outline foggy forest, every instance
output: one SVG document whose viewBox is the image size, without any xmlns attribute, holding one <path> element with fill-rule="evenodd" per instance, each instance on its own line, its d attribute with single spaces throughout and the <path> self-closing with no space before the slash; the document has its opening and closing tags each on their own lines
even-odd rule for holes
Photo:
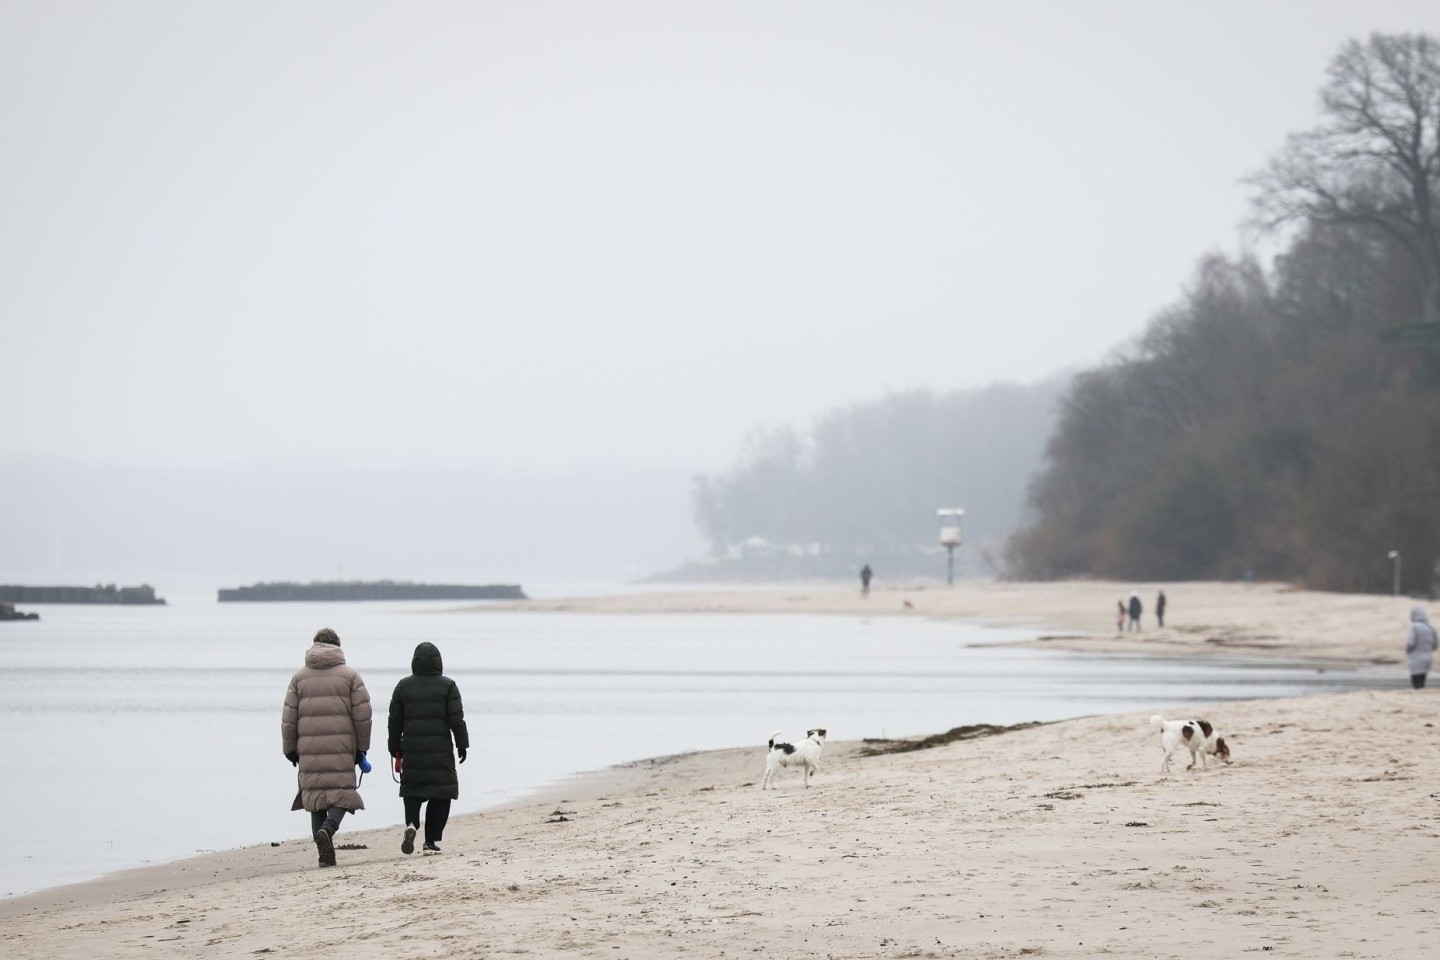
<svg viewBox="0 0 1440 960">
<path fill-rule="evenodd" d="M 936 507 L 969 505 L 967 521 L 981 545 L 1007 541 L 999 568 L 1008 576 L 1029 579 L 1092 576 L 1145 580 L 1267 578 L 1341 591 L 1389 590 L 1392 550 L 1404 558 L 1403 590 L 1428 593 L 1440 553 L 1440 99 L 1440 45 L 1429 35 L 1379 35 L 1346 43 L 1334 58 L 1320 94 L 1323 123 L 1291 135 L 1267 166 L 1248 178 L 1254 217 L 1242 228 L 1279 244 L 1271 264 L 1250 255 L 1204 257 L 1179 299 L 1154 317 L 1138 341 L 1065 383 L 1056 408 L 1049 405 L 1061 382 L 938 397 L 913 393 L 829 413 L 808 433 L 780 430 L 758 435 L 729 471 L 697 480 L 694 510 L 716 556 L 753 536 L 814 558 L 812 572 L 883 556 L 904 567 L 932 550 Z"/>
</svg>

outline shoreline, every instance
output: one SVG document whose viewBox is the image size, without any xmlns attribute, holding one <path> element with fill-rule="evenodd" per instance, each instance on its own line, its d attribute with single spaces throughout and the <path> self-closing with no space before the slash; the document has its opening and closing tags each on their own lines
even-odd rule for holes
<svg viewBox="0 0 1440 960">
<path fill-rule="evenodd" d="M 460 608 L 478 614 L 531 611 L 606 614 L 793 614 L 923 618 L 967 622 L 982 626 L 1035 629 L 1041 636 L 1015 644 L 1079 652 L 1122 653 L 1159 656 L 1223 656 L 1388 666 L 1403 661 L 1403 637 L 1412 606 L 1432 603 L 1405 597 L 1309 591 L 1274 582 L 1200 582 L 1131 584 L 1115 581 L 1075 580 L 1051 582 L 960 581 L 953 587 L 929 584 L 875 584 L 867 598 L 854 586 L 825 582 L 722 589 L 686 589 L 606 596 L 504 602 Z M 1138 591 L 1144 606 L 1140 632 L 1119 632 L 1115 625 L 1115 602 Z M 1155 594 L 1164 589 L 1168 608 L 1165 628 L 1156 628 L 1153 612 Z"/>
<path fill-rule="evenodd" d="M 342 831 L 339 869 L 316 870 L 312 841 L 296 840 L 211 853 L 0 900 L 1 941 L 12 956 L 188 956 L 201 946 L 219 955 L 323 956 L 339 950 L 364 958 L 535 952 L 545 955 L 668 957 L 688 946 L 708 956 L 764 946 L 792 957 L 863 956 L 1156 956 L 1225 956 L 1269 947 L 1316 956 L 1345 939 L 1358 957 L 1404 955 L 1440 932 L 1427 905 L 1437 888 L 1422 868 L 1440 849 L 1426 784 L 1439 780 L 1432 692 L 1403 689 L 1223 703 L 1204 710 L 1231 742 L 1236 762 L 1228 767 L 1160 775 L 1157 737 L 1138 714 L 1083 717 L 907 753 L 861 758 L 859 742 L 828 744 L 814 789 L 803 790 L 793 773 L 762 793 L 763 749 L 744 747 L 640 760 L 570 777 L 517 800 L 452 819 L 441 857 L 402 857 L 394 828 Z M 1411 600 L 1310 594 L 1270 584 L 1171 586 L 1173 627 L 1134 639 L 1112 634 L 1036 639 L 1018 645 L 1126 654 L 1316 659 L 1361 666 L 1399 662 L 1395 612 Z M 1096 598 L 1113 594 L 1114 584 L 972 585 L 940 599 L 933 588 L 875 589 L 869 598 L 829 585 L 526 602 L 514 609 L 630 613 L 817 613 L 920 616 L 1074 631 Z M 356 898 L 333 918 L 323 908 L 328 897 Z M 418 919 L 430 935 L 417 938 L 401 930 Z M 1176 622 L 1182 609 L 1208 622 Z"/>
<path fill-rule="evenodd" d="M 767 951 L 802 960 L 836 957 L 1222 957 L 1270 948 L 1283 956 L 1420 957 L 1440 930 L 1433 901 L 1440 884 L 1430 868 L 1440 847 L 1430 796 L 1440 770 L 1434 739 L 1434 693 L 1403 690 L 1227 703 L 1205 712 L 1232 741 L 1233 765 L 1161 774 L 1155 733 L 1140 714 L 1085 717 L 906 753 L 861 758 L 857 743 L 828 744 L 812 789 L 792 771 L 762 792 L 763 762 L 754 747 L 658 758 L 572 781 L 542 799 L 452 820 L 441 857 L 402 856 L 397 831 L 357 831 L 336 837 L 369 849 L 339 852 L 339 868 L 319 871 L 311 842 L 247 848 L 142 871 L 141 883 L 100 893 L 92 884 L 0 904 L 3 952 L 12 957 L 256 956 L 388 958 L 517 955 L 648 958 Z M 1333 741 L 1315 735 L 1321 728 L 1348 732 Z"/>
<path fill-rule="evenodd" d="M 105 902 L 145 897 L 183 887 L 224 881 L 227 874 L 248 878 L 263 878 L 304 872 L 316 849 L 310 838 L 293 838 L 194 854 L 182 858 L 114 871 L 98 877 L 0 898 L 0 921 L 27 914 L 94 906 Z M 452 830 L 463 821 L 506 815 L 520 809 L 553 807 L 573 796 L 612 792 L 623 785 L 626 771 L 676 759 L 665 757 L 631 761 L 599 769 L 573 773 L 518 797 L 452 817 L 446 830 Z M 401 828 L 398 824 L 357 829 L 349 816 L 334 840 L 338 851 L 351 844 L 365 845 L 371 851 L 352 851 L 341 868 L 390 859 L 391 847 L 397 846 Z M 291 848 L 303 851 L 308 855 L 297 867 Z M 378 844 L 380 838 L 396 842 Z"/>
</svg>

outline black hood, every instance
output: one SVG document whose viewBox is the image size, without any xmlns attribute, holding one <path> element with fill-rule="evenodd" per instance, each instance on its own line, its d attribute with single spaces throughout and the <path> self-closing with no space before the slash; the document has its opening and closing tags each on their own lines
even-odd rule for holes
<svg viewBox="0 0 1440 960">
<path fill-rule="evenodd" d="M 427 641 L 417 645 L 412 658 L 412 673 L 416 675 L 441 675 L 443 671 L 443 663 L 440 651 L 434 644 Z"/>
</svg>

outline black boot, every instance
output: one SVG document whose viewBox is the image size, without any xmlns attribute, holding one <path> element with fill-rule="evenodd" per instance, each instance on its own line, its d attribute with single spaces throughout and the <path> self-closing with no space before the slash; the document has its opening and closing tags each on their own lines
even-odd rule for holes
<svg viewBox="0 0 1440 960">
<path fill-rule="evenodd" d="M 319 867 L 331 867 L 336 866 L 335 850 L 332 838 L 339 826 L 327 818 L 315 833 L 314 838 L 319 854 Z"/>
</svg>

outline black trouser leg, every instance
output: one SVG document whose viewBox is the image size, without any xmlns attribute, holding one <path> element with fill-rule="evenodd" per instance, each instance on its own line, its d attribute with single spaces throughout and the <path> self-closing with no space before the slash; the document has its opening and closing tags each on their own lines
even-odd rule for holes
<svg viewBox="0 0 1440 960">
<path fill-rule="evenodd" d="M 1425 688 L 1427 674 L 1423 673 L 1411 675 L 1412 688 L 1417 689 Z"/>
<path fill-rule="evenodd" d="M 401 799 L 403 799 L 405 814 L 405 825 L 419 827 L 421 820 L 421 807 L 424 801 L 424 798 L 406 797 Z"/>
<path fill-rule="evenodd" d="M 330 807 L 326 811 L 310 812 L 312 827 L 311 832 L 312 836 L 329 820 L 332 826 L 331 834 L 337 833 L 341 821 L 348 811 L 338 807 Z"/>
<path fill-rule="evenodd" d="M 425 841 L 429 843 L 439 843 L 443 838 L 443 832 L 450 814 L 451 800 L 447 799 L 430 799 L 427 806 L 424 827 Z"/>
</svg>

